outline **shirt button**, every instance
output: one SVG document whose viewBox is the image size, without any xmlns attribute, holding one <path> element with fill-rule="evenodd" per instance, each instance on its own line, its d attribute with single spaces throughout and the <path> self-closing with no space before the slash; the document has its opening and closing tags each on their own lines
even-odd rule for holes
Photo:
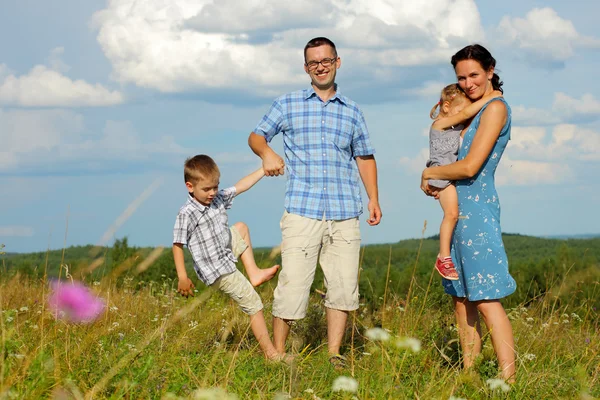
<svg viewBox="0 0 600 400">
<path fill-rule="evenodd" d="M 324 122 L 326 121 L 322 120 L 322 124 L 326 123 Z"/>
<path fill-rule="evenodd" d="M 324 191 L 326 191 L 326 188 L 323 188 Z"/>
<path fill-rule="evenodd" d="M 326 153 L 323 153 L 324 158 L 326 155 Z"/>
</svg>

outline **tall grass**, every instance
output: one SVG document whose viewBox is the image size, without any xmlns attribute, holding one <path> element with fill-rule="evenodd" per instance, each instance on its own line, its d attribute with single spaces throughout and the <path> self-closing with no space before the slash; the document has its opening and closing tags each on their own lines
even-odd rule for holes
<svg viewBox="0 0 600 400">
<path fill-rule="evenodd" d="M 386 286 L 382 298 L 371 299 L 350 317 L 343 348 L 350 364 L 344 371 L 335 371 L 328 362 L 323 300 L 318 290 L 313 293 L 306 318 L 293 324 L 288 345 L 297 358 L 295 365 L 274 364 L 264 360 L 248 327 L 248 318 L 229 300 L 217 291 L 207 290 L 188 300 L 175 295 L 176 281 L 166 276 L 160 282 L 141 282 L 132 278 L 136 271 L 118 268 L 103 279 L 87 282 L 107 303 L 107 312 L 91 324 L 70 324 L 53 318 L 46 308 L 47 281 L 18 275 L 0 281 L 2 365 L 0 371 L 0 398 L 74 398 L 240 398 L 272 399 L 277 398 L 323 399 L 334 398 L 384 399 L 481 399 L 500 398 L 523 399 L 586 398 L 600 397 L 600 336 L 597 313 L 592 300 L 575 303 L 557 302 L 553 294 L 573 285 L 568 277 L 547 290 L 547 295 L 508 310 L 515 334 L 517 358 L 517 380 L 507 393 L 490 387 L 486 380 L 497 377 L 498 368 L 489 336 L 485 333 L 483 351 L 473 371 L 462 371 L 453 313 L 449 301 L 440 303 L 441 289 L 436 275 L 418 279 L 413 275 L 407 293 L 395 293 Z M 358 383 L 357 393 L 334 392 L 331 385 L 339 375 L 353 377 Z M 372 327 L 381 327 L 391 335 L 387 341 L 368 340 L 364 333 Z M 268 282 L 260 291 L 269 318 L 274 282 Z M 417 352 L 398 346 L 399 338 L 418 338 L 422 348 Z M 582 284 L 595 286 L 589 293 L 597 294 L 598 282 L 589 281 Z M 386 278 L 393 259 L 390 249 Z"/>
</svg>

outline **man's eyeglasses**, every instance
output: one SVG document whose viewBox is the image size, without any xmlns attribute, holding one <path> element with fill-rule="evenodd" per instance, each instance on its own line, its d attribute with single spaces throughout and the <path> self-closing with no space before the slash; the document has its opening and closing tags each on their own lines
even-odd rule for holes
<svg viewBox="0 0 600 400">
<path fill-rule="evenodd" d="M 304 65 L 310 70 L 314 70 L 317 69 L 318 65 L 320 64 L 324 67 L 329 67 L 335 63 L 337 61 L 338 57 L 334 57 L 336 58 L 325 58 L 320 61 L 310 61 Z"/>
</svg>

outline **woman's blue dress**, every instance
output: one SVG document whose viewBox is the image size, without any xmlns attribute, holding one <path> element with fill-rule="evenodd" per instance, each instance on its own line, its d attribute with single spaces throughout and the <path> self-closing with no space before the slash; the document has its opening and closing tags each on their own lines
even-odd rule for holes
<svg viewBox="0 0 600 400">
<path fill-rule="evenodd" d="M 510 138 L 511 122 L 511 109 L 502 97 L 488 102 L 474 118 L 466 132 L 459 150 L 458 160 L 464 159 L 469 151 L 480 122 L 480 117 L 491 101 L 501 101 L 506 105 L 508 113 L 507 120 L 494 146 L 480 170 L 473 178 L 456 181 L 459 207 L 459 219 L 453 234 L 451 255 L 459 276 L 459 280 L 443 280 L 445 292 L 454 296 L 467 298 L 471 301 L 499 299 L 512 294 L 516 289 L 516 283 L 508 271 L 508 261 L 503 243 L 500 222 L 500 204 L 495 186 L 494 175 L 499 162 Z"/>
</svg>

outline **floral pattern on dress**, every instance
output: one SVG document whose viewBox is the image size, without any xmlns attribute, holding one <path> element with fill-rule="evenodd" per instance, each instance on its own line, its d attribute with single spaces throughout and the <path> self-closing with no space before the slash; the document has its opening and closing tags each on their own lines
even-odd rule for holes
<svg viewBox="0 0 600 400">
<path fill-rule="evenodd" d="M 475 117 L 465 133 L 459 152 L 458 159 L 464 159 L 468 152 L 480 123 L 482 113 L 492 101 L 501 101 L 506 105 L 508 113 L 507 121 L 494 146 L 480 170 L 474 177 L 456 182 L 459 207 L 459 219 L 453 234 L 451 255 L 459 275 L 459 280 L 452 281 L 443 279 L 444 292 L 457 297 L 465 297 L 472 301 L 498 299 L 508 296 L 516 290 L 516 283 L 510 274 L 508 268 L 508 262 L 503 242 L 500 221 L 500 204 L 494 181 L 495 171 L 510 138 L 511 124 L 511 109 L 503 98 L 489 101 Z"/>
</svg>

